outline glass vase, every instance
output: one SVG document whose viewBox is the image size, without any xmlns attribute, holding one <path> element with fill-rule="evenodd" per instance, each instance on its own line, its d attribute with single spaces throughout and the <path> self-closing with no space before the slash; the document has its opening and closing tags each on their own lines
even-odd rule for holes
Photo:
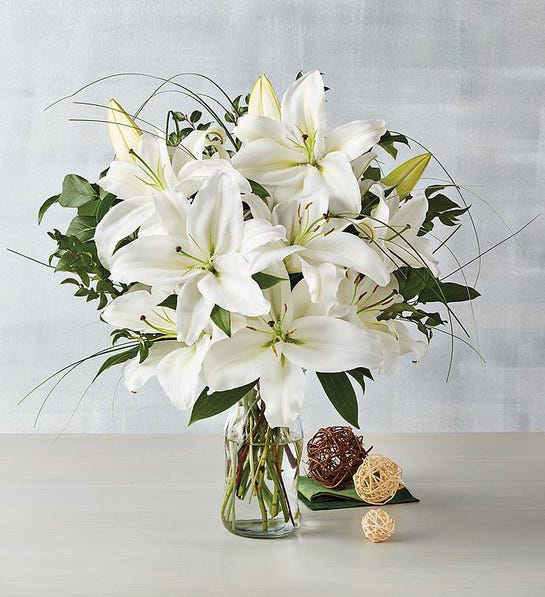
<svg viewBox="0 0 545 597">
<path fill-rule="evenodd" d="M 265 418 L 265 408 L 257 387 L 252 390 L 230 410 L 225 430 L 225 488 L 221 511 L 222 522 L 228 530 L 238 535 L 259 538 L 278 538 L 293 532 L 300 526 L 301 517 L 297 494 L 299 471 L 303 446 L 303 436 L 299 418 L 293 428 L 281 427 L 270 428 Z"/>
</svg>

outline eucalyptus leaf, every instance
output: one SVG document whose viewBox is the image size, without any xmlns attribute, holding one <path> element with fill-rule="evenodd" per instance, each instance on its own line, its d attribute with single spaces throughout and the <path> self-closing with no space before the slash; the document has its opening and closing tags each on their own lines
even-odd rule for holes
<svg viewBox="0 0 545 597">
<path fill-rule="evenodd" d="M 71 221 L 65 235 L 74 236 L 84 243 L 91 240 L 94 236 L 96 225 L 96 221 L 95 217 L 89 216 L 83 216 L 78 215 Z"/>
<path fill-rule="evenodd" d="M 386 186 L 391 187 L 395 187 L 399 198 L 402 199 L 411 193 L 420 179 L 430 160 L 432 155 L 431 153 L 426 153 L 421 155 L 413 157 L 399 166 L 382 179 L 382 183 Z"/>
<path fill-rule="evenodd" d="M 358 405 L 355 392 L 346 373 L 342 372 L 336 373 L 325 373 L 317 372 L 316 374 L 327 396 L 339 414 L 350 424 L 359 429 L 358 418 Z"/>
<path fill-rule="evenodd" d="M 87 180 L 75 174 L 70 174 L 64 177 L 61 193 L 58 200 L 59 204 L 64 207 L 78 207 L 97 197 L 95 191 Z"/>
<path fill-rule="evenodd" d="M 211 417 L 224 411 L 234 405 L 248 393 L 258 381 L 256 380 L 246 385 L 228 390 L 208 394 L 208 388 L 205 388 L 198 397 L 193 407 L 188 425 L 190 425 L 197 421 Z"/>
</svg>

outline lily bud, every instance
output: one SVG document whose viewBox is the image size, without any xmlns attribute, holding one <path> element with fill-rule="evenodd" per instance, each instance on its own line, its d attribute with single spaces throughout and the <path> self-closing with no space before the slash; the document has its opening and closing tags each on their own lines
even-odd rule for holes
<svg viewBox="0 0 545 597">
<path fill-rule="evenodd" d="M 108 118 L 110 139 L 116 155 L 118 161 L 133 163 L 133 158 L 128 151 L 137 149 L 142 132 L 131 117 L 116 100 L 111 99 L 109 103 L 110 107 L 108 110 Z"/>
<path fill-rule="evenodd" d="M 256 82 L 250 94 L 248 106 L 248 113 L 252 115 L 267 117 L 275 120 L 280 121 L 281 113 L 280 103 L 272 85 L 267 76 L 263 74 Z"/>
</svg>

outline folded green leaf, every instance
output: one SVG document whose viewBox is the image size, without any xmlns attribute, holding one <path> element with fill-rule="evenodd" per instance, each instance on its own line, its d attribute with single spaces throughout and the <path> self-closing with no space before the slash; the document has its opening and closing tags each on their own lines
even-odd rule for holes
<svg viewBox="0 0 545 597">
<path fill-rule="evenodd" d="M 229 337 L 231 337 L 231 319 L 230 312 L 222 308 L 217 305 L 214 305 L 210 317 L 213 322 Z"/>
<path fill-rule="evenodd" d="M 283 281 L 287 281 L 287 279 L 264 273 L 265 272 L 260 272 L 253 275 L 252 278 L 257 282 L 261 289 L 267 289 Z"/>
<path fill-rule="evenodd" d="M 75 174 L 69 174 L 63 179 L 62 191 L 59 196 L 58 201 L 61 206 L 74 208 L 78 207 L 97 197 L 95 191 L 87 180 Z"/>
<path fill-rule="evenodd" d="M 326 394 L 334 407 L 341 416 L 350 424 L 359 429 L 358 418 L 358 405 L 355 392 L 346 373 L 342 372 L 336 373 L 325 373 L 317 372 L 316 374 Z"/>
<path fill-rule="evenodd" d="M 160 307 L 164 307 L 176 310 L 177 306 L 177 298 L 178 298 L 176 294 L 171 294 L 158 305 Z"/>
<path fill-rule="evenodd" d="M 38 224 L 40 224 L 47 210 L 54 204 L 58 202 L 59 196 L 60 195 L 56 195 L 49 198 L 45 201 L 44 202 L 39 209 L 38 214 Z"/>
<path fill-rule="evenodd" d="M 420 303 L 433 302 L 439 302 L 443 303 L 460 302 L 472 300 L 480 296 L 479 292 L 473 288 L 466 286 L 450 282 L 444 282 L 437 281 L 437 285 L 431 285 L 423 289 L 419 294 L 418 299 Z"/>
<path fill-rule="evenodd" d="M 93 379 L 93 382 L 104 372 L 113 366 L 120 364 L 137 356 L 140 347 L 135 347 L 126 351 L 115 354 L 106 359 L 99 369 L 97 373 Z"/>
<path fill-rule="evenodd" d="M 198 397 L 193 407 L 188 425 L 190 425 L 197 421 L 211 417 L 224 411 L 232 406 L 246 395 L 256 384 L 257 380 L 249 384 L 236 388 L 219 392 L 208 394 L 208 388 L 205 388 Z"/>
<path fill-rule="evenodd" d="M 399 166 L 382 179 L 382 183 L 389 187 L 395 187 L 398 195 L 401 199 L 409 195 L 419 181 L 431 158 L 432 153 L 426 153 L 410 159 Z"/>
</svg>

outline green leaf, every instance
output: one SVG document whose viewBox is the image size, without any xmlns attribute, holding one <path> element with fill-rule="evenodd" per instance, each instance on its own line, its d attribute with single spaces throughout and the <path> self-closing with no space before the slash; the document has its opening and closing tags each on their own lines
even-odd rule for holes
<svg viewBox="0 0 545 597">
<path fill-rule="evenodd" d="M 54 204 L 58 202 L 59 196 L 60 195 L 56 195 L 49 198 L 43 203 L 39 209 L 38 214 L 38 225 L 40 224 L 47 210 Z"/>
<path fill-rule="evenodd" d="M 247 385 L 232 389 L 208 394 L 208 388 L 205 388 L 201 393 L 195 403 L 192 410 L 189 422 L 190 425 L 197 421 L 211 417 L 224 411 L 234 405 L 248 393 L 256 384 L 257 380 Z"/>
<path fill-rule="evenodd" d="M 382 179 L 382 183 L 387 186 L 396 188 L 398 196 L 402 199 L 410 194 L 420 179 L 431 158 L 432 153 L 426 153 L 410 159 L 399 166 Z"/>
<path fill-rule="evenodd" d="M 222 308 L 217 305 L 214 305 L 210 317 L 213 322 L 228 336 L 231 337 L 231 321 L 230 312 Z"/>
<path fill-rule="evenodd" d="M 433 277 L 426 268 L 419 268 L 415 269 L 407 267 L 403 267 L 394 272 L 395 275 L 399 283 L 399 292 L 407 301 L 418 295 L 422 288 L 428 285 L 433 278 Z"/>
<path fill-rule="evenodd" d="M 202 112 L 198 110 L 196 110 L 192 112 L 190 116 L 190 122 L 194 124 L 199 121 L 202 116 Z"/>
<path fill-rule="evenodd" d="M 89 216 L 83 216 L 78 215 L 71 221 L 65 235 L 74 236 L 84 243 L 92 239 L 94 235 L 96 226 L 96 221 L 95 217 Z"/>
<path fill-rule="evenodd" d="M 115 354 L 106 359 L 99 369 L 97 373 L 93 379 L 91 383 L 92 383 L 104 372 L 113 366 L 120 364 L 137 356 L 140 347 L 135 347 L 126 351 Z"/>
<path fill-rule="evenodd" d="M 252 193 L 263 199 L 269 197 L 270 193 L 262 186 L 256 182 L 251 180 L 249 180 L 250 185 L 251 187 Z"/>
<path fill-rule="evenodd" d="M 336 373 L 323 373 L 317 372 L 316 374 L 327 396 L 339 414 L 350 424 L 359 429 L 358 418 L 358 405 L 355 392 L 346 373 L 342 372 Z"/>
<path fill-rule="evenodd" d="M 346 372 L 349 375 L 358 382 L 362 390 L 363 394 L 365 394 L 365 377 L 363 373 L 357 369 L 353 369 L 355 370 L 350 370 Z"/>
<path fill-rule="evenodd" d="M 73 271 L 72 267 L 79 259 L 79 257 L 68 252 L 65 252 L 59 259 L 55 267 L 55 271 Z"/>
<path fill-rule="evenodd" d="M 379 143 L 380 148 L 381 147 L 390 155 L 395 159 L 397 158 L 398 151 L 395 147 L 393 143 L 389 142 L 387 143 Z"/>
<path fill-rule="evenodd" d="M 479 292 L 473 288 L 466 286 L 450 282 L 444 282 L 437 281 L 437 284 L 431 285 L 425 288 L 419 293 L 418 300 L 423 303 L 430 302 L 439 302 L 443 303 L 460 302 L 472 300 L 480 296 Z"/>
<path fill-rule="evenodd" d="M 97 197 L 95 191 L 87 180 L 75 174 L 70 174 L 64 177 L 61 193 L 58 200 L 59 204 L 64 207 L 78 207 Z"/>
<path fill-rule="evenodd" d="M 283 281 L 287 281 L 287 279 L 276 276 L 262 272 L 260 272 L 253 275 L 252 278 L 257 282 L 261 289 L 266 289 L 270 288 Z"/>
<path fill-rule="evenodd" d="M 177 306 L 177 300 L 178 296 L 175 294 L 171 294 L 165 299 L 160 303 L 157 306 L 169 308 L 175 310 L 176 310 Z"/>
</svg>

